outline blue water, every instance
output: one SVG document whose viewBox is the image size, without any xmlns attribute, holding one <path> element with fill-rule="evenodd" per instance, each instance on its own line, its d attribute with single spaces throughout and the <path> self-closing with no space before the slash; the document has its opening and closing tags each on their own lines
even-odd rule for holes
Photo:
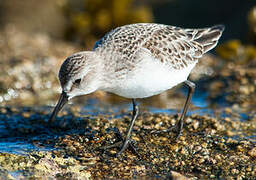
<svg viewBox="0 0 256 180">
<path fill-rule="evenodd" d="M 23 135 L 14 133 L 9 130 L 13 128 L 6 128 L 6 123 L 7 121 L 12 124 L 20 124 L 26 128 L 26 122 L 23 122 L 22 117 L 23 116 L 17 115 L 6 116 L 0 113 L 0 120 L 1 118 L 0 127 L 0 152 L 19 154 L 25 154 L 32 151 L 52 150 L 54 148 L 40 147 L 36 147 L 30 142 L 26 140 L 26 137 L 34 139 L 38 138 L 39 140 L 43 135 L 45 139 L 49 135 L 49 138 L 52 138 L 45 129 L 45 127 L 42 127 L 35 122 L 38 119 L 48 119 L 48 115 L 41 115 L 35 114 L 31 116 L 30 121 L 34 123 L 32 128 L 36 128 L 35 132 L 33 131 L 34 134 L 28 134 Z M 96 99 L 87 99 L 86 105 L 81 109 L 80 115 L 85 115 L 93 116 L 104 115 L 112 115 L 109 117 L 113 118 L 112 114 L 115 114 L 114 118 L 122 118 L 122 116 L 127 115 L 132 109 L 132 103 L 111 104 L 100 102 Z M 208 97 L 207 91 L 201 86 L 197 86 L 197 87 L 192 97 L 192 105 L 197 108 L 190 109 L 187 113 L 188 115 L 195 114 L 203 115 L 207 114 L 213 117 L 215 116 L 214 110 L 210 107 L 211 103 L 217 104 L 220 109 L 225 107 L 229 107 L 230 105 L 227 101 L 226 103 L 224 96 L 219 98 L 215 99 L 215 102 L 209 102 Z M 175 114 L 178 112 L 180 113 L 180 110 L 172 109 L 158 108 L 146 105 L 148 106 L 142 107 L 152 113 L 162 113 L 170 115 Z M 249 116 L 245 113 L 239 112 L 241 121 L 245 121 L 249 120 Z M 183 94 L 185 103 L 185 101 L 188 89 L 184 86 L 178 90 Z M 224 111 L 221 111 L 220 116 L 223 117 L 229 117 L 230 115 L 225 113 Z M 44 110 L 51 112 L 53 108 L 47 107 L 42 107 Z M 256 135 L 251 136 L 247 136 L 248 139 L 256 139 Z M 68 115 L 64 119 L 68 120 L 71 118 L 72 120 L 72 115 Z M 34 111 L 39 112 L 41 107 L 36 107 L 35 107 Z M 27 112 L 32 110 L 33 113 L 33 108 L 27 108 Z M 75 133 L 75 131 L 70 131 L 70 133 Z M 142 102 L 138 101 L 139 105 Z M 8 135 L 12 133 L 12 136 Z M 24 112 L 26 109 L 23 108 Z M 79 121 L 79 118 L 76 119 Z"/>
<path fill-rule="evenodd" d="M 0 152 L 3 153 L 9 153 L 25 155 L 30 152 L 35 151 L 42 151 L 53 150 L 53 148 L 39 148 L 25 141 L 14 140 L 13 142 L 7 141 L 9 142 L 0 142 Z"/>
</svg>

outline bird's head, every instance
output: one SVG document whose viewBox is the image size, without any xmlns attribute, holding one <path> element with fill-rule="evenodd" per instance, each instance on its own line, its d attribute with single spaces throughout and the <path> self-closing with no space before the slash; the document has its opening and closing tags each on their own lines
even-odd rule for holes
<svg viewBox="0 0 256 180">
<path fill-rule="evenodd" d="M 68 101 L 72 98 L 76 96 L 83 95 L 91 93 L 95 91 L 100 87 L 101 79 L 101 73 L 99 73 L 101 67 L 99 63 L 98 59 L 94 52 L 86 51 L 82 52 L 76 53 L 67 58 L 63 63 L 60 68 L 58 77 L 62 88 L 62 92 L 60 96 L 59 100 L 51 116 L 49 122 L 53 122 L 57 114 Z"/>
</svg>

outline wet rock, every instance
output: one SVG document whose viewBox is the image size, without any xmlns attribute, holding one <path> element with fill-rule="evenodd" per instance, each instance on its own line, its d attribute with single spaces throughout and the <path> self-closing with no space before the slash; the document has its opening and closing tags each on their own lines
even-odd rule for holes
<svg viewBox="0 0 256 180">
<path fill-rule="evenodd" d="M 33 34 L 25 33 L 21 31 L 13 24 L 9 24 L 0 31 L 0 54 L 1 64 L 0 81 L 0 102 L 2 105 L 7 104 L 32 105 L 41 103 L 45 105 L 56 99 L 56 95 L 59 88 L 59 84 L 57 80 L 57 72 L 58 68 L 64 59 L 69 55 L 80 49 L 74 45 L 54 40 L 44 34 L 37 33 Z"/>
<path fill-rule="evenodd" d="M 120 157 L 114 157 L 119 148 L 105 149 L 104 151 L 104 147 L 117 141 L 118 139 L 115 134 L 115 129 L 116 125 L 112 122 L 118 122 L 122 135 L 126 132 L 129 122 L 126 115 L 122 117 L 112 119 L 107 115 L 92 117 L 82 125 L 83 119 L 72 116 L 66 128 L 56 126 L 52 129 L 44 125 L 45 121 L 40 121 L 48 115 L 44 111 L 40 110 L 36 116 L 34 109 L 23 109 L 22 118 L 19 123 L 13 124 L 13 122 L 18 122 L 15 116 L 21 113 L 22 109 L 16 108 L 0 108 L 1 112 L 5 112 L 4 116 L 10 116 L 6 127 L 9 132 L 8 136 L 30 139 L 28 143 L 31 142 L 44 145 L 40 147 L 55 148 L 51 151 L 31 151 L 28 156 L 20 155 L 14 155 L 6 153 L 1 153 L 0 160 L 1 167 L 4 167 L 2 174 L 14 171 L 27 170 L 21 172 L 21 176 L 28 177 L 43 177 L 96 178 L 114 178 L 151 177 L 156 175 L 162 177 L 170 177 L 170 171 L 174 171 L 188 177 L 206 178 L 213 177 L 217 178 L 230 177 L 253 177 L 255 158 L 254 154 L 255 144 L 245 139 L 238 140 L 231 138 L 226 139 L 221 137 L 225 130 L 233 129 L 231 125 L 232 121 L 222 121 L 220 117 L 213 118 L 206 116 L 201 116 L 197 115 L 189 116 L 189 120 L 185 121 L 183 134 L 176 143 L 174 142 L 175 132 L 166 133 L 155 135 L 151 133 L 156 128 L 155 124 L 163 123 L 165 127 L 157 127 L 162 129 L 179 120 L 178 115 L 155 114 L 143 112 L 137 120 L 140 125 L 134 131 L 132 136 L 138 153 L 137 155 L 127 149 Z M 246 127 L 247 132 L 252 127 L 253 122 L 245 122 L 237 121 L 237 130 L 240 131 Z M 28 130 L 27 134 L 23 132 L 12 132 L 15 126 L 24 126 L 25 123 Z M 29 132 L 39 125 L 44 126 L 45 130 Z M 72 113 L 77 113 L 81 109 L 72 107 Z M 187 128 L 196 121 L 197 128 Z M 74 121 L 80 122 L 80 126 L 73 125 Z M 65 117 L 71 115 L 68 109 Z M 215 130 L 214 135 L 210 134 L 211 130 Z M 229 111 L 232 119 L 233 112 Z M 221 123 L 222 128 L 217 127 Z M 150 128 L 144 128 L 151 124 Z M 61 121 L 58 117 L 56 121 Z M 47 134 L 42 136 L 42 132 Z"/>
</svg>

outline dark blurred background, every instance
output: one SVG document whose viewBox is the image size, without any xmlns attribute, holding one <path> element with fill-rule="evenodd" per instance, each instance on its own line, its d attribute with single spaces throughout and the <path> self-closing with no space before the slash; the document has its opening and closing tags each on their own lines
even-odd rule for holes
<svg viewBox="0 0 256 180">
<path fill-rule="evenodd" d="M 234 61 L 239 64 L 245 64 L 252 60 L 256 60 L 256 1 L 252 0 L 144 0 L 137 1 L 133 0 L 48 0 L 41 1 L 33 0 L 0 0 L 0 7 L 0 103 L 5 104 L 25 105 L 42 104 L 54 104 L 60 89 L 57 78 L 57 75 L 60 65 L 67 56 L 81 50 L 90 50 L 96 41 L 113 28 L 126 24 L 145 22 L 153 22 L 191 28 L 207 27 L 217 24 L 224 24 L 226 27 L 225 31 L 216 50 L 218 58 Z M 214 66 L 208 61 L 203 61 L 209 63 L 201 70 L 209 72 L 206 67 Z"/>
<path fill-rule="evenodd" d="M 32 33 L 35 32 L 42 32 L 47 33 L 54 37 L 60 38 L 64 38 L 91 45 L 89 41 L 97 39 L 113 28 L 125 24 L 141 22 L 153 22 L 167 24 L 184 27 L 193 28 L 211 26 L 215 24 L 225 24 L 226 28 L 222 41 L 230 39 L 239 39 L 245 42 L 253 42 L 250 36 L 251 31 L 255 30 L 255 9 L 253 12 L 253 7 L 256 3 L 252 0 L 200 0 L 142 0 L 138 1 L 130 0 L 74 0 L 58 0 L 54 1 L 48 0 L 38 2 L 35 0 L 2 0 L 0 3 L 0 17 L 1 29 L 9 24 L 15 24 L 16 28 Z"/>
<path fill-rule="evenodd" d="M 248 32 L 249 28 L 248 23 L 248 13 L 256 3 L 255 1 L 251 0 L 192 0 L 179 0 L 175 1 L 168 1 L 165 3 L 161 3 L 153 7 L 153 12 L 156 22 L 167 24 L 171 24 L 184 27 L 202 27 L 209 26 L 220 23 L 225 25 L 226 29 L 223 38 L 220 40 L 224 41 L 228 39 L 232 39 L 236 38 L 245 41 L 249 40 L 248 37 Z"/>
</svg>

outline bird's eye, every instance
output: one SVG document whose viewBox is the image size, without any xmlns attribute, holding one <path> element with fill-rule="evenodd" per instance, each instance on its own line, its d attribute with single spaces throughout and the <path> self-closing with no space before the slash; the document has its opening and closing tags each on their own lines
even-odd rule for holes
<svg viewBox="0 0 256 180">
<path fill-rule="evenodd" d="M 77 79 L 73 82 L 76 84 L 80 84 L 81 80 L 81 78 Z"/>
</svg>

